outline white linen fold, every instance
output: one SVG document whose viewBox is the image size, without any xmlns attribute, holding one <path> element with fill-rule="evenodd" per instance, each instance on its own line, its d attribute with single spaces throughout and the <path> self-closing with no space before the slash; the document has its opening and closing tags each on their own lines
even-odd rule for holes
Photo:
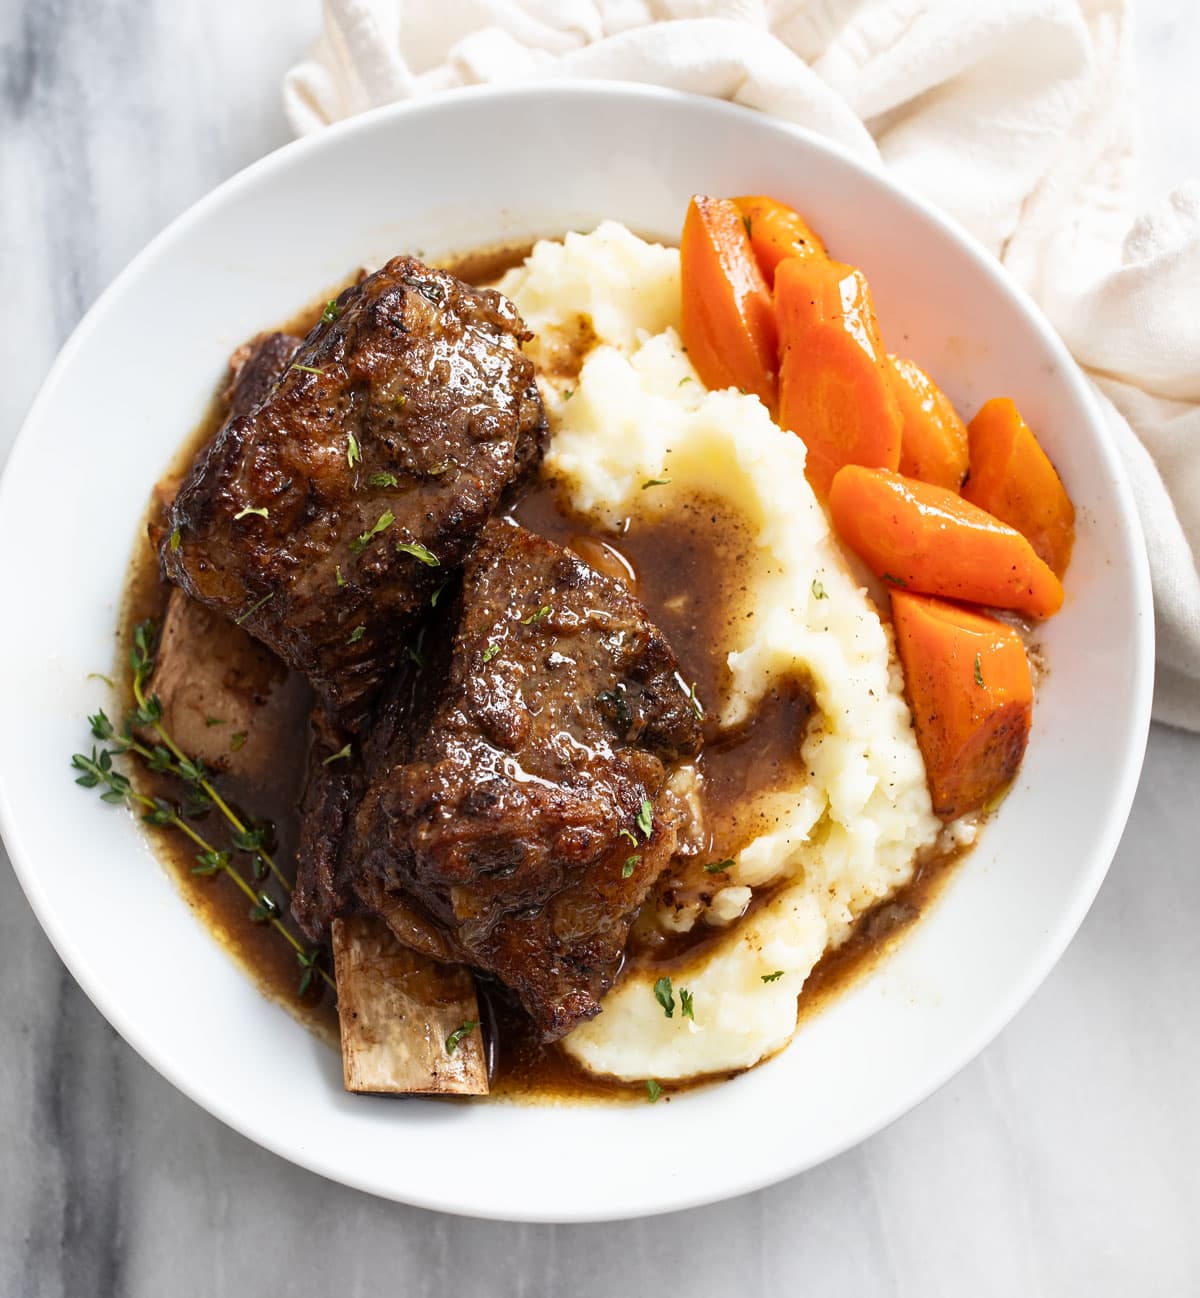
<svg viewBox="0 0 1200 1298">
<path fill-rule="evenodd" d="M 1032 295 L 1095 384 L 1133 486 L 1151 560 L 1158 639 L 1155 718 L 1200 731 L 1200 249 L 1200 181 L 1184 185 L 1140 217 L 1135 211 L 1136 159 L 1133 135 L 1130 15 L 1123 0 L 699 0 L 324 0 L 323 30 L 303 61 L 285 75 L 284 100 L 290 121 L 300 134 L 385 102 L 446 92 L 467 85 L 569 77 L 639 81 L 727 99 L 810 128 L 885 168 L 949 214 L 985 245 Z"/>
</svg>

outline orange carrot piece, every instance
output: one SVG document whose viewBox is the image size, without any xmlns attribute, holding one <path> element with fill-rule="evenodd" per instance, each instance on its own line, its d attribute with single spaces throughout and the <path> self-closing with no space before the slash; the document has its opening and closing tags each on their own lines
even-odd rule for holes
<svg viewBox="0 0 1200 1298">
<path fill-rule="evenodd" d="M 780 335 L 780 425 L 799 434 L 808 449 L 806 475 L 819 497 L 827 497 L 834 474 L 846 463 L 897 469 L 901 444 L 901 417 L 868 285 L 861 271 L 829 258 L 789 258 L 779 263 L 775 283 L 775 302 Z"/>
<path fill-rule="evenodd" d="M 962 496 L 1010 525 L 1027 538 L 1036 552 L 1061 579 L 1070 561 L 1074 538 L 1075 509 L 1054 467 L 1011 399 L 997 398 L 986 402 L 969 425 L 970 475 Z"/>
<path fill-rule="evenodd" d="M 768 284 L 773 286 L 778 264 L 787 257 L 825 257 L 827 253 L 822 240 L 796 211 L 769 197 L 760 195 L 738 197 L 733 200 L 746 226 L 754 252 Z"/>
<path fill-rule="evenodd" d="M 711 389 L 736 387 L 757 395 L 774 415 L 777 403 L 777 332 L 770 292 L 757 262 L 739 212 L 731 201 L 696 195 L 690 202 L 681 237 L 682 325 L 683 340 L 692 363 L 704 384 Z"/>
<path fill-rule="evenodd" d="M 1055 614 L 1064 602 L 1061 582 L 1019 532 L 947 489 L 920 482 L 889 471 L 847 465 L 836 474 L 829 495 L 829 507 L 836 532 L 876 575 L 909 590 L 1013 610 L 1039 619 Z"/>
<path fill-rule="evenodd" d="M 968 429 L 946 396 L 926 372 L 910 360 L 891 355 L 892 382 L 903 420 L 899 473 L 957 491 L 962 485 L 968 470 Z"/>
<path fill-rule="evenodd" d="M 1017 632 L 994 618 L 940 600 L 903 591 L 892 592 L 893 624 L 918 744 L 924 757 L 935 813 L 948 820 L 979 809 L 1002 792 L 1014 779 L 1026 748 L 1032 716 L 1033 692 L 1031 673 L 1023 644 Z"/>
</svg>

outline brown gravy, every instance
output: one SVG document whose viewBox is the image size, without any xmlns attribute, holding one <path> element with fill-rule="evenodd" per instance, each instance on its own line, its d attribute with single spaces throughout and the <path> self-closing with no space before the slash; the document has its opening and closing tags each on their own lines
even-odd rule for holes
<svg viewBox="0 0 1200 1298">
<path fill-rule="evenodd" d="M 706 747 L 700 760 L 708 833 L 702 854 L 658 885 L 664 897 L 705 902 L 719 878 L 702 869 L 732 854 L 759 829 L 745 817 L 750 795 L 796 779 L 800 763 L 798 744 L 814 710 L 803 681 L 790 682 L 765 701 L 750 722 L 735 734 L 719 734 L 715 711 L 727 688 L 727 667 L 715 647 L 726 641 L 729 618 L 754 616 L 743 604 L 739 578 L 748 541 L 740 522 L 707 499 L 684 500 L 666 519 L 628 524 L 616 535 L 602 533 L 562 508 L 551 485 L 535 485 L 513 512 L 523 525 L 575 550 L 588 562 L 628 581 L 669 638 L 680 661 L 682 675 L 704 713 Z M 300 971 L 293 949 L 269 926 L 250 922 L 246 897 L 227 880 L 194 875 L 195 848 L 176 831 L 146 828 L 192 910 L 265 992 L 336 1048 L 338 1032 L 335 998 L 321 978 L 314 979 L 303 999 L 296 992 Z M 644 1099 L 643 1086 L 592 1077 L 560 1050 L 538 1041 L 526 1016 L 496 984 L 481 979 L 480 999 L 492 1053 L 494 1096 L 525 1099 Z M 909 885 L 863 916 L 848 942 L 821 960 L 807 981 L 797 1009 L 801 1020 L 874 966 L 932 901 L 960 853 L 926 859 Z M 257 824 L 269 826 L 273 857 L 289 879 L 294 876 L 300 802 L 309 745 L 307 708 L 299 706 L 288 724 L 295 735 L 267 782 L 246 786 L 224 775 L 213 780 L 223 797 Z M 152 547 L 143 538 L 135 548 L 120 620 L 117 685 L 127 706 L 132 702 L 126 651 L 135 623 L 148 617 L 160 623 L 167 596 Z M 627 966 L 676 969 L 728 935 L 698 922 L 692 932 L 665 939 L 653 925 L 638 925 L 629 948 Z M 485 249 L 441 264 L 472 283 L 488 284 L 526 257 L 530 245 Z M 181 475 L 223 418 L 219 400 L 180 451 L 168 472 Z M 327 300 L 358 276 L 350 276 L 279 327 L 302 336 L 316 323 Z M 150 795 L 179 798 L 178 784 L 138 767 L 136 783 Z M 213 812 L 193 824 L 218 847 L 229 846 L 220 817 Z M 152 501 L 146 519 L 153 519 L 159 506 Z"/>
</svg>

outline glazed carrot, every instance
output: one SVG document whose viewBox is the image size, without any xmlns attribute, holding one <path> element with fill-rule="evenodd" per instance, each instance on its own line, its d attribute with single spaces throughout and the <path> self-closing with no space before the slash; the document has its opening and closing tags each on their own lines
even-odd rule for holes
<svg viewBox="0 0 1200 1298">
<path fill-rule="evenodd" d="M 744 196 L 732 199 L 746 226 L 754 252 L 768 284 L 773 286 L 778 264 L 787 257 L 827 256 L 822 240 L 796 211 L 767 196 Z"/>
<path fill-rule="evenodd" d="M 755 258 L 741 216 L 732 201 L 696 195 L 690 202 L 681 237 L 682 335 L 690 359 L 702 381 L 710 389 L 736 387 L 757 395 L 774 415 L 777 402 L 777 332 L 770 292 Z"/>
<path fill-rule="evenodd" d="M 1074 507 L 1056 471 L 1012 400 L 998 397 L 985 403 L 969 425 L 970 475 L 962 496 L 997 517 L 1022 533 L 1060 579 L 1068 566 L 1074 542 Z"/>
<path fill-rule="evenodd" d="M 1033 688 L 1023 641 L 1013 629 L 991 617 L 937 599 L 895 590 L 892 595 L 893 624 L 918 743 L 923 755 L 936 814 L 948 820 L 979 809 L 1003 791 L 1017 774 L 1027 742 L 1032 714 Z"/>
<path fill-rule="evenodd" d="M 828 258 L 791 258 L 779 263 L 775 283 L 775 301 L 780 337 L 780 425 L 799 434 L 807 446 L 806 474 L 816 493 L 824 499 L 835 473 L 846 463 L 897 469 L 901 443 L 901 416 L 890 378 L 891 370 L 881 340 L 870 292 L 861 271 Z"/>
<path fill-rule="evenodd" d="M 916 481 L 888 471 L 848 465 L 836 474 L 829 495 L 829 507 L 836 532 L 875 574 L 898 586 L 916 591 L 1016 611 L 1039 619 L 1057 613 L 1064 599 L 1060 581 L 1019 532 L 949 490 Z"/>
<path fill-rule="evenodd" d="M 968 469 L 968 437 L 967 428 L 944 393 L 922 369 L 910 360 L 891 355 L 892 382 L 903 420 L 899 472 L 904 475 L 954 490 L 960 489 Z"/>
</svg>

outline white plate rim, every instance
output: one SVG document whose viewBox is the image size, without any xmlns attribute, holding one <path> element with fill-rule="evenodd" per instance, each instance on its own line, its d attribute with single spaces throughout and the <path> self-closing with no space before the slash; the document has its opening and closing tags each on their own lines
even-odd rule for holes
<svg viewBox="0 0 1200 1298">
<path fill-rule="evenodd" d="M 940 1089 L 1002 1031 L 1054 968 L 1088 911 L 1115 855 L 1137 787 L 1149 731 L 1153 684 L 1154 628 L 1150 615 L 1137 618 L 1136 647 L 1128 694 L 1129 736 L 1098 849 L 1069 909 L 1061 914 L 1034 961 L 1000 1006 L 963 1036 L 953 1058 L 920 1085 L 896 1096 L 892 1105 L 859 1131 L 789 1163 L 786 1159 L 741 1177 L 731 1175 L 720 1192 L 682 1193 L 660 1205 L 637 1205 L 639 1214 L 683 1210 L 757 1190 L 818 1165 L 871 1137 Z M 594 99 L 601 111 L 608 96 L 641 98 L 649 109 L 662 103 L 691 104 L 696 110 L 769 121 L 773 129 L 802 138 L 808 148 L 829 154 L 883 186 L 964 251 L 1019 306 L 1030 327 L 1059 362 L 1062 379 L 1089 414 L 1095 443 L 1114 485 L 1131 548 L 1131 575 L 1140 611 L 1152 609 L 1148 558 L 1131 490 L 1112 437 L 1088 382 L 1032 299 L 974 239 L 911 189 L 866 165 L 850 151 L 809 130 L 724 101 L 635 82 L 547 80 L 521 86 L 481 86 L 455 91 L 452 99 L 487 101 L 567 95 Z M 0 831 L 20 884 L 54 948 L 90 1000 L 128 1044 L 177 1089 L 234 1130 L 285 1159 L 328 1178 L 383 1197 L 434 1210 L 499 1220 L 560 1222 L 616 1220 L 630 1216 L 629 1207 L 614 1204 L 610 1210 L 533 1215 L 499 1205 L 486 1207 L 407 1191 L 401 1196 L 368 1176 L 354 1176 L 281 1141 L 269 1139 L 227 1105 L 198 1089 L 158 1051 L 153 1036 L 137 1030 L 92 975 L 68 933 L 59 925 L 39 884 L 35 856 L 19 825 L 20 818 L 0 780 Z M 439 112 L 444 98 L 385 105 L 289 143 L 244 168 L 191 205 L 141 249 L 95 301 L 64 343 L 22 422 L 0 478 L 0 513 L 32 439 L 30 435 L 77 352 L 103 320 L 107 307 L 140 270 L 240 188 L 289 164 L 297 155 L 337 148 L 343 138 L 390 120 Z"/>
</svg>

